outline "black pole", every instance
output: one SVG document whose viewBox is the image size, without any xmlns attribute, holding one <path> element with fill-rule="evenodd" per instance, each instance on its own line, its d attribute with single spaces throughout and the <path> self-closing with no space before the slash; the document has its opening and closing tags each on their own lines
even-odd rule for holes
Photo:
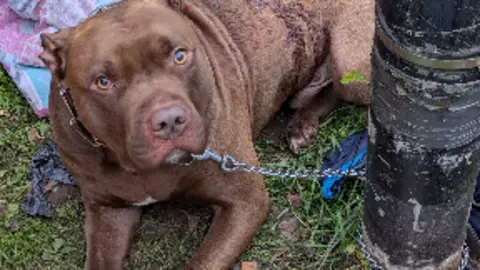
<svg viewBox="0 0 480 270">
<path fill-rule="evenodd" d="M 365 201 L 363 235 L 367 250 L 384 269 L 456 269 L 460 266 L 466 234 L 466 228 L 480 157 L 480 74 L 476 57 L 480 57 L 480 0 L 377 0 L 376 13 L 377 27 L 372 56 L 372 96 L 369 120 L 368 177 Z"/>
</svg>

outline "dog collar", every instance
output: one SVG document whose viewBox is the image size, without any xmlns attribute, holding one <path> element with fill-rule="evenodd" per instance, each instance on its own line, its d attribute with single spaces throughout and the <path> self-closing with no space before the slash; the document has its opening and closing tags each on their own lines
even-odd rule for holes
<svg viewBox="0 0 480 270">
<path fill-rule="evenodd" d="M 69 124 L 79 135 L 93 146 L 93 147 L 98 148 L 105 145 L 97 138 L 88 131 L 85 127 L 78 119 L 78 115 L 73 104 L 73 101 L 70 94 L 70 89 L 68 88 L 61 87 L 60 91 L 60 95 L 62 98 L 71 116 Z"/>
<path fill-rule="evenodd" d="M 104 146 L 104 145 L 99 139 L 89 132 L 86 128 L 78 119 L 78 115 L 74 106 L 72 98 L 70 94 L 70 88 L 60 87 L 60 95 L 72 118 L 69 120 L 69 124 L 80 136 L 94 147 L 97 148 Z M 127 0 L 123 1 L 119 1 L 115 2 L 105 5 L 97 7 L 88 17 L 92 17 L 109 9 L 123 3 L 127 1 Z"/>
</svg>

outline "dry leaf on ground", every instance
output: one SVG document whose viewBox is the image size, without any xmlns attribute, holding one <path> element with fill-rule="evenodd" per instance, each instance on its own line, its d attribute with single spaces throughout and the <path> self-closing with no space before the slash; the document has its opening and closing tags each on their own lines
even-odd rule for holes
<svg viewBox="0 0 480 270">
<path fill-rule="evenodd" d="M 292 205 L 295 207 L 300 207 L 302 205 L 303 201 L 302 199 L 295 191 L 291 190 L 287 193 L 287 199 L 290 203 Z"/>
<path fill-rule="evenodd" d="M 298 222 L 299 221 L 295 218 L 289 218 L 279 223 L 278 228 L 278 229 L 282 235 L 283 235 L 287 238 L 290 239 L 294 238 L 294 237 L 299 225 Z"/>
</svg>

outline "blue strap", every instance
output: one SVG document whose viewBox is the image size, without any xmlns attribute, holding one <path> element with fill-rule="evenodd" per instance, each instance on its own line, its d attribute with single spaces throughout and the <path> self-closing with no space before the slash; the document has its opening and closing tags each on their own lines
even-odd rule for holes
<svg viewBox="0 0 480 270">
<path fill-rule="evenodd" d="M 344 177 L 342 177 L 338 175 L 333 175 L 335 176 L 326 177 L 322 185 L 322 189 L 323 197 L 326 199 L 331 199 L 337 196 L 340 191 L 340 188 Z M 355 169 L 359 169 L 364 166 L 357 166 L 362 159 L 366 156 L 367 151 L 363 150 L 360 154 L 355 157 L 354 160 L 346 162 L 343 166 L 340 167 L 340 170 L 343 171 L 355 168 Z"/>
<path fill-rule="evenodd" d="M 340 147 L 332 150 L 328 152 L 322 166 L 322 170 L 328 169 L 345 171 L 350 169 L 357 170 L 365 166 L 368 141 L 368 130 L 365 129 L 350 136 L 340 143 Z M 340 187 L 343 182 L 344 177 L 337 175 L 332 175 L 323 179 L 321 190 L 324 198 L 327 199 L 331 199 L 337 196 L 340 190 Z"/>
</svg>

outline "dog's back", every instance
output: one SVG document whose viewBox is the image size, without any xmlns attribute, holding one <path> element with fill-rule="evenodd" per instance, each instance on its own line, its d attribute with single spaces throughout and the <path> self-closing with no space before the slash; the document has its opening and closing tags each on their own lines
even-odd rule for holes
<svg viewBox="0 0 480 270">
<path fill-rule="evenodd" d="M 202 5 L 224 24 L 230 37 L 241 52 L 248 67 L 248 75 L 251 80 L 253 105 L 255 109 L 254 129 L 261 129 L 286 99 L 306 87 L 311 82 L 315 72 L 323 66 L 332 64 L 327 69 L 329 78 L 323 79 L 333 81 L 334 91 L 339 98 L 349 101 L 365 104 L 369 103 L 369 90 L 366 84 L 341 85 L 340 80 L 345 72 L 357 71 L 366 78 L 370 78 L 370 54 L 374 25 L 374 0 L 351 1 L 347 0 L 316 0 L 312 1 L 300 0 L 251 0 L 247 1 L 231 0 L 222 1 L 212 0 L 193 0 L 192 3 Z"/>
</svg>

